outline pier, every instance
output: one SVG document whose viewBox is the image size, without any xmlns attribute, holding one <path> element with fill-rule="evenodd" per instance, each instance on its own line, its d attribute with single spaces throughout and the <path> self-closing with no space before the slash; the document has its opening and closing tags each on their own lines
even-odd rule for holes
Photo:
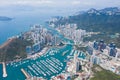
<svg viewBox="0 0 120 80">
<path fill-rule="evenodd" d="M 62 56 L 63 56 L 69 52 L 69 50 L 68 50 L 64 52 L 63 52 Z"/>
<path fill-rule="evenodd" d="M 21 70 L 26 77 L 26 79 L 30 79 L 31 78 L 27 72 L 23 69 L 21 69 Z"/>
<path fill-rule="evenodd" d="M 2 63 L 3 65 L 3 77 L 7 77 L 6 67 L 4 62 Z"/>
<path fill-rule="evenodd" d="M 47 58 L 43 60 L 36 61 L 35 63 L 31 63 L 31 64 L 27 66 L 27 70 L 29 74 L 34 73 L 30 76 L 34 75 L 37 76 L 41 76 L 41 75 L 45 77 L 48 76 L 52 76 L 53 74 L 57 74 L 61 71 L 63 66 L 62 62 L 61 62 L 57 59 L 53 57 L 49 57 L 51 58 Z"/>
</svg>

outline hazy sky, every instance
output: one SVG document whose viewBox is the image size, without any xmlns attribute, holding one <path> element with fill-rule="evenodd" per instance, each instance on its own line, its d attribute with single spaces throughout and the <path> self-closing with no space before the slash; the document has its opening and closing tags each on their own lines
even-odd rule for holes
<svg viewBox="0 0 120 80">
<path fill-rule="evenodd" d="M 24 11 L 25 13 L 25 11 L 27 12 L 34 11 L 32 12 L 39 10 L 43 11 L 48 10 L 66 10 L 71 11 L 69 10 L 73 11 L 72 10 L 76 11 L 79 10 L 79 11 L 82 10 L 86 10 L 90 8 L 96 8 L 98 9 L 106 7 L 116 7 L 114 6 L 120 7 L 120 0 L 0 0 L 0 15 L 5 13 L 8 14 L 5 12 L 10 12 L 12 13 L 13 11 L 17 11 L 21 13 Z"/>
<path fill-rule="evenodd" d="M 94 6 L 100 6 L 98 7 L 103 6 L 114 6 L 118 5 L 119 7 L 120 3 L 120 0 L 0 0 L 0 6 L 2 7 L 6 6 L 21 5 L 35 6 L 39 7 L 40 6 L 55 6 L 53 7 L 58 6 L 65 6 L 63 7 L 68 6 L 73 6 L 76 5 L 74 6 L 78 5 L 83 7 Z"/>
</svg>

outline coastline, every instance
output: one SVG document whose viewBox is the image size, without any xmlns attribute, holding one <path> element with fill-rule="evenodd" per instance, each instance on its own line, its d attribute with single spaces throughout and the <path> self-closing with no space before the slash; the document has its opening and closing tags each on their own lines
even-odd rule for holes
<svg viewBox="0 0 120 80">
<path fill-rule="evenodd" d="M 28 56 L 24 59 L 18 59 L 11 61 L 4 62 L 7 64 L 15 62 L 18 62 L 24 60 L 31 59 L 35 59 L 45 54 L 49 48 L 50 47 L 47 47 L 43 48 L 40 52 L 36 53 L 33 55 Z M 3 62 L 0 62 L 1 65 Z"/>
<path fill-rule="evenodd" d="M 48 52 L 49 47 L 44 47 L 41 51 L 36 53 L 33 55 L 28 56 L 26 59 L 32 59 L 30 58 L 35 59 L 46 53 L 47 50 Z"/>
<path fill-rule="evenodd" d="M 60 62 L 56 62 L 59 61 L 59 59 L 56 59 L 56 57 L 55 56 L 53 57 L 52 55 L 50 56 L 51 58 L 47 57 L 47 59 L 46 59 L 44 61 L 43 60 L 40 60 L 41 62 L 40 63 L 44 63 L 49 65 L 51 65 L 51 68 L 50 67 L 46 68 L 48 70 L 50 69 L 50 72 L 47 72 L 45 71 L 45 73 L 47 75 L 48 78 L 51 78 L 51 76 L 56 76 L 54 75 L 55 72 L 56 74 L 60 74 L 62 70 L 63 72 L 64 66 L 62 66 L 63 65 L 63 62 L 61 62 L 62 58 L 60 59 Z M 30 63 L 32 63 L 32 64 L 28 64 L 29 62 L 27 62 L 27 66 L 34 66 L 34 63 L 35 65 L 38 65 L 36 64 L 37 61 L 36 60 L 39 60 L 38 57 L 39 57 L 43 55 L 43 56 L 48 54 L 46 54 L 47 52 L 46 51 L 48 51 L 49 52 L 49 50 L 48 49 L 52 48 L 48 46 L 47 47 L 45 47 L 39 53 L 35 53 L 40 55 L 37 55 L 37 57 L 34 58 L 34 57 L 29 59 L 29 60 L 32 60 L 33 62 L 30 62 Z M 28 67 L 25 68 L 25 66 L 24 67 L 21 67 L 19 68 L 18 66 L 20 65 L 18 64 L 19 62 L 18 63 L 12 63 L 12 66 L 10 66 L 12 70 L 13 68 L 18 67 L 19 70 L 18 72 L 20 71 L 21 72 L 20 69 L 23 68 L 26 71 L 26 68 L 29 69 Z M 22 65 L 22 63 L 24 63 L 26 61 L 22 60 L 22 63 L 20 62 L 21 65 Z M 26 76 L 24 74 L 21 74 L 20 76 Z M 42 69 L 45 67 L 43 64 L 42 65 L 43 66 Z M 44 74 L 43 73 L 41 73 L 43 75 L 43 78 L 44 78 Z M 9 72 L 10 72 L 9 70 L 7 72 L 8 72 L 8 75 L 9 75 Z M 31 74 L 30 74 L 31 72 L 28 72 L 29 74 L 31 75 Z M 51 61 L 53 61 L 52 63 L 50 63 Z M 54 66 L 55 66 L 55 70 L 53 68 L 54 68 Z M 35 75 L 35 73 L 33 74 L 32 75 Z M 57 66 L 60 66 L 60 67 L 57 67 Z M 36 70 L 36 68 L 33 69 Z M 27 60 L 28 58 L 26 58 Z M 56 65 L 54 65 L 55 63 Z M 52 65 L 54 65 L 53 67 Z M 53 71 L 51 71 L 53 69 Z M 42 72 L 43 70 L 41 70 Z M 60 54 L 57 54 L 60 55 Z M 51 60 L 48 59 L 51 59 Z M 59 70 L 57 71 L 57 70 Z M 63 47 L 64 48 L 64 47 Z M 66 47 L 65 47 L 66 48 Z M 57 56 L 58 57 L 58 56 Z M 16 60 L 17 61 L 17 60 Z M 54 60 L 54 61 L 53 60 Z M 43 62 L 42 61 L 43 61 Z M 50 61 L 50 62 L 49 61 Z M 49 62 L 49 63 L 48 63 Z M 10 64 L 11 65 L 11 64 Z M 52 65 L 51 65 L 52 64 Z M 52 69 L 51 69 L 52 68 Z M 39 73 L 40 74 L 40 73 Z M 9 76 L 8 76 L 9 77 Z M 12 77 L 11 77 L 12 78 Z M 21 79 L 22 79 L 22 78 Z"/>
<path fill-rule="evenodd" d="M 0 44 L 0 49 L 3 48 L 13 41 L 15 38 L 11 38 L 9 39 L 4 43 L 1 45 Z"/>
<path fill-rule="evenodd" d="M 41 51 L 36 53 L 33 55 L 28 55 L 26 58 L 22 59 L 16 59 L 12 61 L 10 61 L 4 62 L 7 64 L 17 62 L 24 60 L 31 59 L 35 59 L 45 54 L 50 48 L 50 46 L 46 46 L 48 47 L 44 47 Z M 62 46 L 56 46 L 54 47 L 60 48 L 66 46 L 64 45 Z M 0 62 L 1 65 L 3 62 Z M 53 48 L 52 46 L 51 48 Z"/>
</svg>

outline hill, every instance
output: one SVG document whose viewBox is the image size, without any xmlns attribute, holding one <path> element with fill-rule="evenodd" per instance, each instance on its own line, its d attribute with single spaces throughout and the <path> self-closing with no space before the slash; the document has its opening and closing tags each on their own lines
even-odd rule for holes
<svg viewBox="0 0 120 80">
<path fill-rule="evenodd" d="M 16 59 L 26 58 L 27 57 L 26 50 L 25 50 L 27 45 L 30 45 L 31 43 L 25 40 L 17 38 L 13 38 L 11 39 L 10 39 L 2 45 L 0 47 L 0 62 L 7 61 L 12 61 Z"/>
<path fill-rule="evenodd" d="M 89 11 L 84 11 L 80 12 L 75 15 L 66 17 L 56 17 L 56 21 L 52 21 L 48 23 L 53 24 L 55 24 L 55 28 L 56 27 L 60 25 L 69 24 L 73 23 L 77 24 L 78 28 L 77 26 L 78 29 L 83 29 L 87 31 L 94 32 L 100 32 L 100 34 L 96 35 L 91 35 L 93 36 L 84 38 L 84 41 L 90 41 L 103 39 L 106 43 L 108 43 L 115 42 L 113 43 L 117 44 L 117 47 L 120 47 L 120 43 L 119 42 L 120 38 L 119 34 L 120 36 L 120 9 L 117 7 L 108 7 L 110 8 L 100 9 L 102 10 L 97 10 L 93 8 L 88 10 Z"/>
<path fill-rule="evenodd" d="M 94 73 L 94 77 L 89 80 L 120 80 L 120 76 L 110 71 L 104 69 L 97 65 L 94 65 L 92 69 L 92 70 Z M 98 71 L 98 69 L 99 69 L 99 70 Z"/>
<path fill-rule="evenodd" d="M 53 23 L 57 26 L 61 24 L 74 23 L 76 23 L 78 26 L 78 28 L 84 29 L 88 31 L 93 31 L 112 33 L 118 32 L 119 34 L 120 30 L 120 9 L 116 7 L 112 7 L 114 8 L 107 8 L 99 10 L 93 9 L 93 8 L 87 11 L 76 15 L 70 16 L 67 18 L 63 17 L 59 17 L 57 21 Z"/>
<path fill-rule="evenodd" d="M 9 21 L 13 19 L 5 16 L 0 16 L 0 21 Z"/>
</svg>

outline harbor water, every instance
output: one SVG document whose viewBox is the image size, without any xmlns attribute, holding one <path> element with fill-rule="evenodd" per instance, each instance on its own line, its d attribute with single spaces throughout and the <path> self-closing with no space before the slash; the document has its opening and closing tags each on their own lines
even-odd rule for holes
<svg viewBox="0 0 120 80">
<path fill-rule="evenodd" d="M 30 59 L 24 60 L 17 62 L 12 62 L 6 65 L 6 69 L 7 73 L 8 76 L 5 78 L 1 77 L 3 76 L 2 66 L 0 63 L 0 80 L 25 80 L 26 78 L 22 72 L 21 69 L 22 68 L 31 76 L 43 77 L 44 78 L 48 80 L 53 76 L 55 76 L 59 74 L 65 70 L 66 65 L 66 61 L 67 57 L 70 53 L 73 47 L 72 45 L 68 44 L 63 47 L 59 48 L 56 47 L 52 48 L 51 48 L 43 55 L 35 59 Z M 56 15 L 51 15 L 47 14 L 50 16 L 46 16 L 42 17 L 42 15 L 32 16 L 29 15 L 16 17 L 11 21 L 0 22 L 0 45 L 6 41 L 9 37 L 20 34 L 22 32 L 28 31 L 30 28 L 30 26 L 33 26 L 35 24 L 41 24 L 45 27 L 50 30 L 55 34 L 59 34 L 59 35 L 64 41 L 71 42 L 71 43 L 73 42 L 65 38 L 57 32 L 57 31 L 45 24 L 45 21 L 49 19 L 51 16 L 55 16 Z M 64 55 L 62 54 L 65 53 Z M 83 56 L 82 58 L 84 58 Z"/>
</svg>

